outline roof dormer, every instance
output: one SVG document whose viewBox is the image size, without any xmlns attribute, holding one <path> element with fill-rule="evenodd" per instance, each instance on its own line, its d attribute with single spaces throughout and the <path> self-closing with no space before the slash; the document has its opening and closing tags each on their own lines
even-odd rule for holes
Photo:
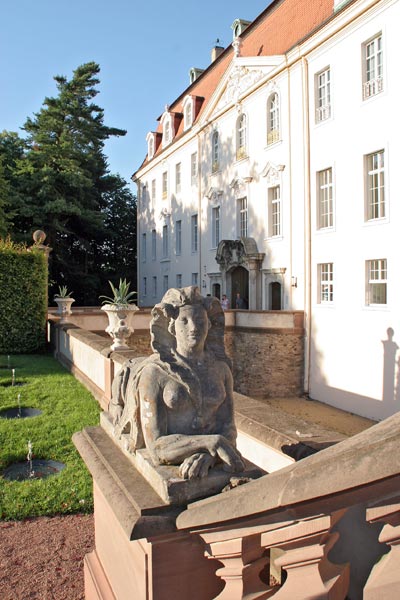
<svg viewBox="0 0 400 600">
<path fill-rule="evenodd" d="M 158 147 L 160 143 L 161 136 L 159 133 L 155 132 L 148 132 L 146 139 L 148 148 L 147 157 L 149 161 L 153 158 L 157 151 Z"/>
<path fill-rule="evenodd" d="M 189 78 L 190 84 L 194 83 L 200 76 L 204 71 L 204 69 L 203 69 L 192 67 L 189 71 Z"/>
<path fill-rule="evenodd" d="M 162 128 L 162 147 L 164 148 L 170 144 L 173 140 L 177 132 L 182 118 L 182 114 L 180 113 L 169 111 L 167 106 L 160 120 Z"/>
<path fill-rule="evenodd" d="M 231 28 L 233 31 L 233 38 L 235 41 L 235 38 L 239 37 L 250 24 L 252 22 L 241 19 L 236 19 L 231 26 Z"/>
<path fill-rule="evenodd" d="M 204 99 L 203 97 L 188 94 L 184 99 L 182 106 L 183 106 L 184 126 L 184 131 L 190 129 L 195 121 L 199 112 Z"/>
</svg>

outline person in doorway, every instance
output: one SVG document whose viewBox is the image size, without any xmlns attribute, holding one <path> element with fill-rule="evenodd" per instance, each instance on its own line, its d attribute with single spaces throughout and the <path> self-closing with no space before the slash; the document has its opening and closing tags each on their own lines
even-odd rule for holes
<svg viewBox="0 0 400 600">
<path fill-rule="evenodd" d="M 221 304 L 222 308 L 224 311 L 229 309 L 230 305 L 229 301 L 226 295 L 224 294 L 222 295 Z"/>
<path fill-rule="evenodd" d="M 235 308 L 238 309 L 244 309 L 246 308 L 244 299 L 241 296 L 239 292 L 237 292 L 235 302 Z"/>
</svg>

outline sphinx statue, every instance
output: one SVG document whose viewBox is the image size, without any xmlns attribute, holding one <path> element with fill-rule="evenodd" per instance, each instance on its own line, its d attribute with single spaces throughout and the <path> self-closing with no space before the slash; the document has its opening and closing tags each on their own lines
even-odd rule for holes
<svg viewBox="0 0 400 600">
<path fill-rule="evenodd" d="M 127 450 L 133 454 L 140 449 L 147 449 L 154 465 L 178 465 L 181 479 L 205 478 L 213 467 L 219 464 L 225 470 L 232 473 L 242 472 L 246 466 L 236 447 L 236 430 L 233 414 L 233 384 L 230 361 L 225 352 L 224 343 L 224 314 L 218 299 L 213 297 L 202 297 L 197 287 L 191 286 L 181 289 L 173 288 L 167 291 L 160 303 L 153 307 L 150 329 L 153 354 L 149 357 L 132 359 L 125 364 L 114 380 L 109 412 L 114 428 L 114 436 L 128 438 Z"/>
</svg>

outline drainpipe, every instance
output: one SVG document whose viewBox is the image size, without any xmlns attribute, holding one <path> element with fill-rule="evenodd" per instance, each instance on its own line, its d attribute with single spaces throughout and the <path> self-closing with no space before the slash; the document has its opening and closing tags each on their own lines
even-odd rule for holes
<svg viewBox="0 0 400 600">
<path fill-rule="evenodd" d="M 201 142 L 201 138 L 202 132 L 199 132 L 197 137 L 198 139 L 198 149 L 197 153 L 198 167 L 197 165 L 198 173 L 198 242 L 199 264 L 199 280 L 198 285 L 200 289 L 200 292 L 203 296 L 203 290 L 202 283 L 204 274 L 204 282 L 205 280 L 205 272 L 203 275 L 202 262 L 202 246 L 203 242 L 202 229 L 202 211 L 201 213 L 202 205 L 201 199 L 202 193 L 202 171 L 201 167 L 202 163 L 201 150 L 202 147 Z"/>
<path fill-rule="evenodd" d="M 304 377 L 304 393 L 308 395 L 309 391 L 311 348 L 311 324 L 312 320 L 311 307 L 312 303 L 311 292 L 311 270 L 312 266 L 311 257 L 312 250 L 311 245 L 311 201 L 310 178 L 310 140 L 309 117 L 309 92 L 308 61 L 304 56 L 301 63 L 302 65 L 302 90 L 303 112 L 304 164 L 304 237 L 305 245 L 304 268 L 304 303 L 306 322 L 305 354 Z"/>
<path fill-rule="evenodd" d="M 290 310 L 293 310 L 293 288 L 291 284 L 292 280 L 293 272 L 293 219 L 292 208 L 293 204 L 292 191 L 293 191 L 292 184 L 292 144 L 291 121 L 291 98 L 290 75 L 290 65 L 287 69 L 288 109 L 288 125 L 289 155 L 288 159 L 289 167 L 288 180 L 289 178 L 289 245 L 290 243 L 289 252 L 289 304 Z M 286 64 L 287 62 L 287 56 L 286 58 Z"/>
</svg>

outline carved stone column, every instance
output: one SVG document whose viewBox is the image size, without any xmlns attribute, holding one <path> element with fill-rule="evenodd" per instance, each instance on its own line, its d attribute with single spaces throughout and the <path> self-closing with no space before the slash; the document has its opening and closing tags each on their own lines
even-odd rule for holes
<svg viewBox="0 0 400 600">
<path fill-rule="evenodd" d="M 203 533 L 198 533 L 208 545 L 206 556 L 211 559 L 221 561 L 224 566 L 216 571 L 216 575 L 225 581 L 225 587 L 215 600 L 227 600 L 240 599 L 263 600 L 269 598 L 274 592 L 273 588 L 266 585 L 260 578 L 260 573 L 269 563 L 268 555 L 261 546 L 259 533 L 243 537 L 242 536 L 230 539 L 226 539 L 217 532 Z"/>
<path fill-rule="evenodd" d="M 386 523 L 382 530 L 378 540 L 389 545 L 391 551 L 383 557 L 373 568 L 364 589 L 363 600 L 392 600 L 400 597 L 400 496 L 375 505 L 367 509 L 366 514 L 367 520 L 372 523 L 382 521 Z"/>
<path fill-rule="evenodd" d="M 262 534 L 260 543 L 266 548 L 277 547 L 284 550 L 284 554 L 275 561 L 276 565 L 286 570 L 288 579 L 274 595 L 274 600 L 293 600 L 298 597 L 301 589 L 301 600 L 345 600 L 349 583 L 349 565 L 333 565 L 326 556 L 340 535 L 328 533 L 333 525 L 341 518 L 345 511 L 339 511 L 330 515 L 321 515 L 301 521 L 295 524 Z"/>
</svg>

